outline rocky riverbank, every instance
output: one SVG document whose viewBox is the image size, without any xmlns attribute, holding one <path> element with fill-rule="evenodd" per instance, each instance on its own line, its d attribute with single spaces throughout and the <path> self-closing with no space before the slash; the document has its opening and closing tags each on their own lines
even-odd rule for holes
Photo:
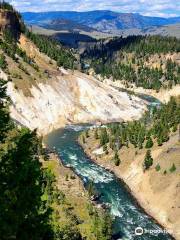
<svg viewBox="0 0 180 240">
<path fill-rule="evenodd" d="M 55 152 L 45 148 L 47 159 L 42 161 L 43 168 L 45 168 L 52 172 L 55 177 L 55 181 L 54 184 L 56 189 L 57 187 L 59 194 L 59 203 L 52 204 L 53 211 L 54 213 L 52 217 L 56 219 L 62 226 L 66 226 L 74 224 L 75 226 L 81 234 L 82 237 L 88 240 L 96 240 L 97 238 L 92 230 L 96 227 L 94 224 L 94 217 L 96 212 L 99 224 L 102 220 L 105 213 L 103 209 L 93 203 L 90 199 L 87 191 L 84 187 L 83 183 L 79 177 L 69 168 L 64 166 L 60 158 Z M 99 225 L 100 230 L 102 225 Z"/>
<path fill-rule="evenodd" d="M 121 162 L 120 166 L 115 166 L 112 160 L 113 156 L 110 154 L 106 155 L 100 147 L 98 141 L 93 139 L 93 130 L 89 131 L 89 135 L 84 144 L 81 137 L 79 138 L 79 142 L 88 156 L 96 163 L 112 172 L 126 184 L 131 192 L 142 208 L 170 233 L 178 240 L 180 239 L 180 235 L 179 231 L 180 227 L 180 208 L 179 201 L 180 197 L 179 174 L 180 165 L 178 160 L 180 156 L 180 147 L 178 143 L 178 137 L 176 133 L 171 137 L 170 141 L 163 145 L 163 147 L 153 146 L 152 155 L 154 159 L 154 163 L 151 169 L 145 172 L 144 172 L 142 167 L 146 151 L 134 149 L 131 145 L 129 149 L 123 148 L 120 153 Z M 172 164 L 172 159 L 176 166 L 176 171 L 172 174 L 169 170 Z M 154 167 L 161 161 L 161 170 L 157 171 Z"/>
</svg>

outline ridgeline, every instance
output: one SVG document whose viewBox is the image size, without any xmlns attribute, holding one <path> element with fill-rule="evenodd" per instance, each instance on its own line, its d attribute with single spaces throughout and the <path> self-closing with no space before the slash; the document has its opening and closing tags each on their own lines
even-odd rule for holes
<svg viewBox="0 0 180 240">
<path fill-rule="evenodd" d="M 175 85 L 180 84 L 180 40 L 173 37 L 151 36 L 130 36 L 126 38 L 115 38 L 108 40 L 102 40 L 87 49 L 81 56 L 81 63 L 88 63 L 92 69 L 93 68 L 96 74 L 100 74 L 104 78 L 110 78 L 114 81 L 121 80 L 127 87 L 134 83 L 138 87 L 142 87 L 148 89 L 154 89 L 158 91 L 162 88 L 170 89 Z"/>
</svg>

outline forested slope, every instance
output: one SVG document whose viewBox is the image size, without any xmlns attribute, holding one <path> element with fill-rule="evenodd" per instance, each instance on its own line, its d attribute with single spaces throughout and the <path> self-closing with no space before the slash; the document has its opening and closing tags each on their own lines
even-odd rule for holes
<svg viewBox="0 0 180 240">
<path fill-rule="evenodd" d="M 44 57 L 49 61 L 43 61 L 44 65 L 39 68 L 39 64 L 32 56 L 22 49 L 16 35 L 12 34 L 8 26 L 5 25 L 0 37 L 0 192 L 0 239 L 5 240 L 14 239 L 23 240 L 27 239 L 36 240 L 53 240 L 57 239 L 68 240 L 80 240 L 85 238 L 89 240 L 111 239 L 111 219 L 108 214 L 101 210 L 97 210 L 91 203 L 86 192 L 81 185 L 80 197 L 77 197 L 69 185 L 70 184 L 78 188 L 79 184 L 76 176 L 72 176 L 72 172 L 59 165 L 59 158 L 54 164 L 54 154 L 50 155 L 48 150 L 42 146 L 42 139 L 37 134 L 36 130 L 32 131 L 10 117 L 10 106 L 12 106 L 12 101 L 7 94 L 7 86 L 11 83 L 16 84 L 14 89 L 22 91 L 28 95 L 30 86 L 37 84 L 37 80 L 46 81 L 49 77 L 49 73 L 46 67 L 53 65 L 54 69 L 63 66 L 69 68 L 73 68 L 74 58 L 69 51 L 48 39 L 28 33 L 26 33 L 35 43 L 38 47 L 35 45 L 23 35 L 26 40 L 31 43 L 31 50 L 36 56 L 37 52 L 42 57 L 39 61 Z M 11 14 L 20 15 L 9 4 L 5 3 L 0 4 L 1 11 L 10 11 Z M 63 168 L 63 173 L 68 172 L 69 176 L 60 175 L 57 171 Z M 74 199 L 81 202 L 81 207 L 76 203 Z M 49 58 L 41 53 L 40 50 L 50 56 Z M 56 66 L 54 60 L 57 60 Z"/>
<path fill-rule="evenodd" d="M 37 136 L 36 131 L 31 131 L 26 128 L 18 128 L 10 118 L 8 108 L 8 104 L 5 93 L 6 89 L 4 81 L 0 80 L 0 180 L 0 188 L 1 192 L 0 199 L 0 235 L 2 240 L 15 239 L 21 240 L 28 239 L 36 240 L 45 239 L 80 240 L 84 237 L 90 240 L 110 239 L 111 235 L 111 217 L 102 210 L 97 210 L 88 199 L 86 191 L 83 198 L 81 195 L 84 190 L 81 186 L 80 198 L 69 188 L 69 184 L 79 190 L 79 184 L 77 178 L 71 172 L 64 168 L 63 173 L 57 172 L 63 168 L 59 163 L 59 159 L 54 160 L 54 155 L 49 155 L 47 150 L 42 147 L 42 140 Z M 81 201 L 81 207 L 73 200 Z M 64 185 L 68 185 L 65 189 Z M 105 234 L 108 230 L 109 234 Z"/>
<path fill-rule="evenodd" d="M 96 74 L 101 74 L 103 78 L 108 78 L 112 77 L 114 81 L 117 80 L 121 80 L 125 82 L 127 86 L 133 83 L 137 86 L 140 86 L 144 88 L 159 90 L 161 87 L 166 88 L 171 88 L 172 86 L 180 83 L 180 40 L 172 37 L 150 36 L 131 36 L 126 38 L 116 38 L 109 40 L 104 40 L 100 41 L 96 44 L 88 49 L 82 54 L 81 59 L 82 63 L 89 63 L 94 70 Z"/>
<path fill-rule="evenodd" d="M 115 153 L 115 161 L 116 163 L 117 152 L 124 146 L 128 148 L 131 143 L 135 148 L 140 149 L 146 148 L 144 149 L 151 149 L 155 143 L 159 146 L 168 141 L 170 137 L 174 132 L 178 131 L 180 122 L 180 103 L 179 99 L 180 98 L 176 99 L 172 97 L 168 103 L 163 105 L 160 109 L 154 107 L 153 111 L 147 112 L 141 120 L 136 121 L 132 121 L 125 123 L 114 123 L 110 124 L 105 128 L 94 129 L 94 139 L 99 139 L 100 146 L 102 146 L 106 154 L 108 154 L 108 149 L 112 149 Z M 84 143 L 88 138 L 88 134 L 86 131 L 86 134 L 82 136 Z"/>
<path fill-rule="evenodd" d="M 145 115 L 140 121 L 133 121 L 125 123 L 113 123 L 109 125 L 95 128 L 85 132 L 79 137 L 79 142 L 86 152 L 96 163 L 113 172 L 118 177 L 124 181 L 128 186 L 140 205 L 152 216 L 167 229 L 170 230 L 175 239 L 179 239 L 179 230 L 180 218 L 179 199 L 180 195 L 179 186 L 180 156 L 180 103 L 179 99 L 171 98 L 170 102 L 162 106 L 161 109 L 154 109 L 154 111 Z"/>
</svg>

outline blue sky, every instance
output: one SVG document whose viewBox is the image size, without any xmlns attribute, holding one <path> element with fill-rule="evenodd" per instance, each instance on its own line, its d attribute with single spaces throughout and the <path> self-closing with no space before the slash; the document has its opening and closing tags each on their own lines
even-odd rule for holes
<svg viewBox="0 0 180 240">
<path fill-rule="evenodd" d="M 150 16 L 167 17 L 171 17 L 180 16 L 180 0 L 8 0 L 11 4 L 15 6 L 19 11 L 34 11 L 38 12 L 43 11 L 53 11 L 60 10 L 67 11 L 65 10 L 79 11 L 102 10 L 110 10 L 118 12 L 134 12 L 139 13 L 143 15 Z"/>
</svg>

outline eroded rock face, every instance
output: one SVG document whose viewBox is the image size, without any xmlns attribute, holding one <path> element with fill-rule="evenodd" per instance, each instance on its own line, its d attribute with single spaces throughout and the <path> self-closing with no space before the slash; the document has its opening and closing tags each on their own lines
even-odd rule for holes
<svg viewBox="0 0 180 240">
<path fill-rule="evenodd" d="M 0 9 L 0 34 L 2 35 L 5 30 L 9 30 L 13 36 L 17 39 L 19 38 L 20 33 L 21 29 L 21 25 L 20 24 L 19 19 L 16 12 L 6 10 L 2 9 Z"/>
<path fill-rule="evenodd" d="M 41 75 L 30 66 L 26 65 L 31 76 L 31 77 L 20 70 L 18 65 L 14 61 L 9 61 L 9 67 L 11 71 L 13 65 L 13 68 L 22 75 L 22 79 L 14 79 L 8 83 L 8 87 L 7 91 L 12 101 L 12 104 L 10 108 L 12 118 L 21 124 L 33 129 L 37 128 L 40 134 L 44 135 L 55 129 L 65 126 L 67 124 L 88 123 L 121 121 L 125 121 L 140 118 L 146 109 L 146 103 L 134 95 L 130 97 L 126 92 L 121 92 L 110 86 L 97 80 L 91 76 L 89 76 L 78 71 L 72 71 L 57 67 L 56 63 L 50 64 L 50 59 L 39 51 L 37 47 L 29 40 L 25 36 L 21 35 L 19 42 L 19 47 L 23 49 L 27 55 L 31 57 L 40 69 Z M 48 72 L 48 76 L 43 74 Z"/>
<path fill-rule="evenodd" d="M 31 129 L 37 128 L 41 134 L 45 134 L 66 124 L 85 123 L 93 123 L 99 121 L 104 122 L 121 121 L 125 121 L 139 118 L 146 109 L 146 106 L 144 102 L 135 96 L 130 97 L 127 93 L 119 91 L 105 84 L 98 81 L 92 77 L 88 76 L 77 71 L 73 73 L 72 72 L 61 69 L 62 74 L 53 78 L 48 83 L 38 83 L 30 88 L 31 93 L 29 97 L 24 95 L 22 91 L 15 89 L 13 82 L 9 82 L 8 87 L 8 93 L 10 96 L 13 104 L 11 107 L 11 114 L 12 118 Z"/>
</svg>

